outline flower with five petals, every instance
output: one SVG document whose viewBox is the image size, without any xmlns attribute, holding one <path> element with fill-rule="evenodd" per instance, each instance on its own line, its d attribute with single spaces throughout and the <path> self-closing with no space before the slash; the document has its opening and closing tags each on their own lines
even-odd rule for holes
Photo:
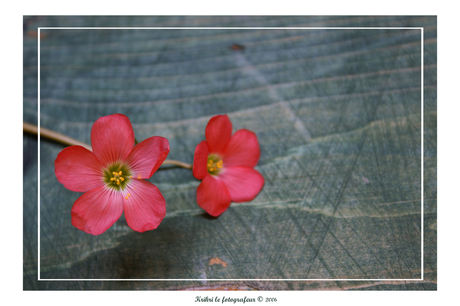
<svg viewBox="0 0 460 306">
<path fill-rule="evenodd" d="M 222 214 L 230 206 L 231 202 L 245 202 L 253 200 L 261 190 L 264 184 L 264 178 L 258 171 L 254 169 L 260 157 L 260 150 L 257 137 L 254 132 L 244 129 L 239 130 L 232 135 L 232 124 L 227 115 L 218 115 L 211 118 L 207 125 L 205 132 L 206 140 L 199 143 L 195 150 L 193 166 L 193 174 L 196 179 L 202 180 L 197 190 L 197 199 L 198 205 L 211 215 L 216 217 Z"/>
<path fill-rule="evenodd" d="M 124 211 L 127 223 L 135 231 L 142 232 L 157 228 L 166 214 L 166 202 L 158 188 L 150 182 L 143 180 L 150 178 L 162 164 L 169 152 L 169 141 L 162 137 L 151 137 L 134 146 L 135 139 L 131 123 L 127 117 L 121 114 L 115 114 L 99 118 L 93 125 L 91 133 L 92 152 L 80 146 L 71 146 L 66 148 L 59 153 L 55 161 L 55 173 L 57 178 L 67 189 L 77 192 L 85 192 L 75 202 L 71 211 L 72 224 L 77 228 L 89 234 L 98 235 L 103 233 L 118 220 Z"/>
</svg>

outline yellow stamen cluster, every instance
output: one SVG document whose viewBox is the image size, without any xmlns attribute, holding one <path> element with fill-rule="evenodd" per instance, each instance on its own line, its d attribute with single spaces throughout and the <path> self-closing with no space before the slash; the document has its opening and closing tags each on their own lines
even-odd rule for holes
<svg viewBox="0 0 460 306">
<path fill-rule="evenodd" d="M 132 175 L 131 170 L 126 164 L 120 163 L 115 163 L 110 165 L 105 169 L 103 171 L 103 179 L 105 183 L 110 188 L 118 191 L 123 190 L 127 187 L 131 179 L 130 176 Z"/>
<path fill-rule="evenodd" d="M 215 163 L 211 162 L 213 161 L 208 161 L 207 168 L 208 168 L 208 172 L 213 172 L 217 170 L 217 169 L 221 169 L 223 167 L 223 163 L 221 159 L 219 162 Z"/>
<path fill-rule="evenodd" d="M 115 183 L 115 181 L 117 185 L 120 185 L 120 180 L 122 183 L 125 179 L 126 178 L 122 177 L 122 171 L 118 171 L 120 172 L 112 172 L 113 177 L 109 180 Z"/>
<path fill-rule="evenodd" d="M 213 174 L 218 174 L 221 170 L 223 167 L 223 162 L 220 157 L 219 157 L 211 155 L 208 157 L 207 166 L 208 173 Z"/>
</svg>

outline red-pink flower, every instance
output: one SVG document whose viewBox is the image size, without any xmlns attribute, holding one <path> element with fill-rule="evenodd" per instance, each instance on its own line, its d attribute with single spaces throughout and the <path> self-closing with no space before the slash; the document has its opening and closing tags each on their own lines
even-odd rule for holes
<svg viewBox="0 0 460 306">
<path fill-rule="evenodd" d="M 253 200 L 261 190 L 264 184 L 264 179 L 262 175 L 254 169 L 260 157 L 260 150 L 257 137 L 254 132 L 244 129 L 238 130 L 232 137 L 232 125 L 230 120 L 227 115 L 217 115 L 210 119 L 206 128 L 205 133 L 206 140 L 201 142 L 196 148 L 194 157 L 193 168 L 193 175 L 198 179 L 202 181 L 197 190 L 197 201 L 199 206 L 212 216 L 218 216 L 224 212 L 230 206 L 231 202 L 245 202 Z"/>
<path fill-rule="evenodd" d="M 117 114 L 108 116 L 99 118 L 93 125 L 91 133 L 92 152 L 80 146 L 71 146 L 66 148 L 59 153 L 55 161 L 55 173 L 59 182 L 72 191 L 85 193 L 76 200 L 71 210 L 72 224 L 77 228 L 89 234 L 98 235 L 104 232 L 118 220 L 124 211 L 127 223 L 135 231 L 142 232 L 157 228 L 166 214 L 166 202 L 158 188 L 149 182 L 142 179 L 149 179 L 162 164 L 169 152 L 169 145 L 168 140 L 162 137 L 151 137 L 134 146 L 134 132 L 130 121 L 125 115 Z"/>
</svg>

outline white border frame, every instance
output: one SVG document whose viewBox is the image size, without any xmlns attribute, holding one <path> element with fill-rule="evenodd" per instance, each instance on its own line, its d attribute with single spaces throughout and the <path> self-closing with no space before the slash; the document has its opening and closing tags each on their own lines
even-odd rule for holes
<svg viewBox="0 0 460 306">
<path fill-rule="evenodd" d="M 424 180 L 424 169 L 423 165 L 424 161 L 424 63 L 424 27 L 38 27 L 38 58 L 37 62 L 38 68 L 38 160 L 38 221 L 38 281 L 201 281 L 199 282 L 208 281 L 424 281 L 424 190 L 423 186 Z M 409 29 L 421 31 L 421 278 L 419 279 L 41 279 L 40 276 L 40 30 L 109 30 L 113 29 L 126 30 L 218 30 L 222 29 L 239 30 L 251 29 L 264 30 L 287 30 L 292 29 L 303 30 L 377 30 L 375 29 L 400 30 Z"/>
</svg>

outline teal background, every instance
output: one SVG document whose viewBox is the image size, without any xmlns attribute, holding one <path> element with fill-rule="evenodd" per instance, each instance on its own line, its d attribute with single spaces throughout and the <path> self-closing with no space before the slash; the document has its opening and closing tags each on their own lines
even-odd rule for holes
<svg viewBox="0 0 460 306">
<path fill-rule="evenodd" d="M 266 180 L 263 190 L 252 202 L 234 204 L 218 218 L 209 217 L 195 202 L 198 183 L 189 170 L 178 168 L 160 170 L 149 180 L 159 187 L 167 202 L 167 215 L 157 230 L 144 233 L 136 233 L 127 226 L 124 216 L 102 235 L 93 237 L 71 226 L 70 209 L 80 194 L 65 189 L 54 176 L 54 160 L 64 146 L 44 139 L 40 143 L 40 200 L 38 196 L 38 146 L 36 137 L 24 133 L 24 248 L 23 285 L 25 290 L 88 289 L 150 289 L 159 290 L 208 289 L 275 290 L 437 290 L 437 170 L 437 18 L 430 16 L 394 17 L 325 16 L 321 17 L 224 17 L 66 17 L 24 16 L 24 121 L 42 126 L 90 144 L 91 126 L 98 117 L 121 112 L 129 117 L 138 141 L 154 135 L 168 138 L 171 150 L 167 158 L 192 163 L 194 148 L 204 137 L 205 125 L 214 114 L 228 114 L 233 124 L 233 131 L 244 128 L 256 132 L 260 142 L 261 157 L 257 167 Z M 40 115 L 37 102 L 37 26 L 44 27 L 208 27 L 424 27 L 423 183 L 421 179 L 421 50 L 421 29 L 291 29 L 133 30 L 57 29 L 41 30 L 40 51 Z M 72 281 L 38 281 L 38 201 L 40 205 L 40 279 L 76 279 Z M 77 279 L 180 279 L 176 281 L 81 281 Z M 261 281 L 255 279 L 306 279 L 299 281 Z M 364 279 L 360 281 L 326 281 L 317 279 Z M 421 221 L 421 188 L 423 184 L 423 229 Z M 244 50 L 231 49 L 232 44 L 244 45 Z M 216 257 L 224 264 L 211 264 Z M 421 256 L 422 231 L 423 235 L 423 260 Z"/>
</svg>

